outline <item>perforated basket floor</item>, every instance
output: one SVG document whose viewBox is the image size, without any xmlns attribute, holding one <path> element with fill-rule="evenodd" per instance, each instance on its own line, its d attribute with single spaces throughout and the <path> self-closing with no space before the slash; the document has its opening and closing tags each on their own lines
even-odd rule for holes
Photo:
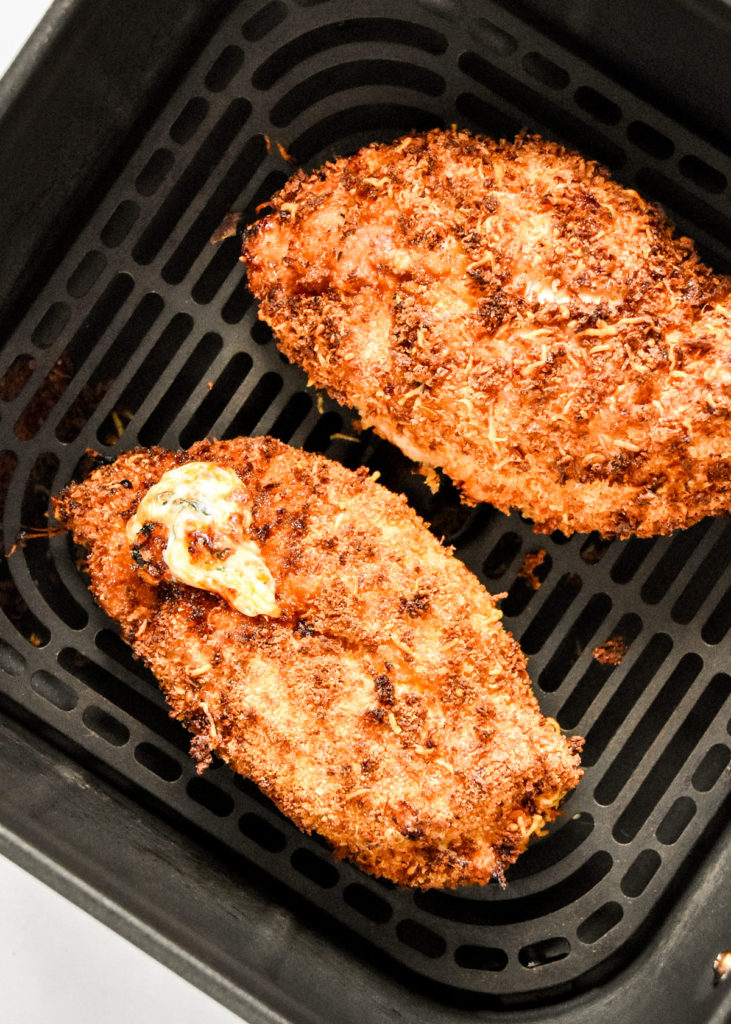
<svg viewBox="0 0 731 1024">
<path fill-rule="evenodd" d="M 606 543 L 595 537 L 538 537 L 520 517 L 461 507 L 448 484 L 434 498 L 397 451 L 369 434 L 346 440 L 353 431 L 349 413 L 305 388 L 303 373 L 287 364 L 260 322 L 237 260 L 239 240 L 207 241 L 229 210 L 252 212 L 293 172 L 282 151 L 307 168 L 368 142 L 452 122 L 498 137 L 535 129 L 606 163 L 618 179 L 661 201 L 719 271 L 731 265 L 727 156 L 494 3 L 273 2 L 235 5 L 144 135 L 129 141 L 131 154 L 3 349 L 1 369 L 3 542 L 6 552 L 21 531 L 44 530 L 49 499 L 80 470 L 87 447 L 110 457 L 136 444 L 184 447 L 202 437 L 265 433 L 344 462 L 378 469 L 386 485 L 402 491 L 492 591 L 506 591 L 504 618 L 530 657 L 530 669 L 543 710 L 586 738 L 584 780 L 547 836 L 536 841 L 508 875 L 508 885 L 414 894 L 378 882 L 332 858 L 325 844 L 302 835 L 250 784 L 217 765 L 199 779 L 187 754 L 188 736 L 168 715 L 154 680 L 137 664 L 90 596 L 67 537 L 28 539 L 1 566 L 0 690 L 9 701 L 211 838 L 243 854 L 400 964 L 459 993 L 480 993 L 514 1004 L 569 992 L 609 976 L 650 934 L 718 833 L 728 792 L 731 592 L 731 524 L 710 520 L 668 539 Z"/>
</svg>

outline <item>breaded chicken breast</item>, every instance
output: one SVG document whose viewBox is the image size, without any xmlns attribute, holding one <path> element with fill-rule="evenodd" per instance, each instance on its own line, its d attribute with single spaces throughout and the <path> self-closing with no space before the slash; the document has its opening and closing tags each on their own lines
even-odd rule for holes
<svg viewBox="0 0 731 1024">
<path fill-rule="evenodd" d="M 520 136 L 513 142 L 496 142 L 454 129 L 406 137 L 391 145 L 373 145 L 308 175 L 299 171 L 271 201 L 269 211 L 244 234 L 243 253 L 249 284 L 284 353 L 305 369 L 311 382 L 358 411 L 363 421 L 425 467 L 441 467 L 458 484 L 467 502 L 487 501 L 506 512 L 518 507 L 540 531 L 598 531 L 607 536 L 664 534 L 731 507 L 731 281 L 705 268 L 687 237 L 678 237 L 660 210 L 611 180 L 600 166 L 539 137 Z"/>
<path fill-rule="evenodd" d="M 302 830 L 318 832 L 362 869 L 404 885 L 426 887 L 484 883 L 512 863 L 580 779 L 579 738 L 568 739 L 539 712 L 519 646 L 502 627 L 494 598 L 432 535 L 404 500 L 365 475 L 267 438 L 198 443 L 186 452 L 136 449 L 66 489 L 53 503 L 57 518 L 87 550 L 92 592 L 103 609 L 120 623 L 123 636 L 158 678 L 172 712 L 193 732 L 192 753 L 203 768 L 214 753 L 257 784 Z"/>
</svg>

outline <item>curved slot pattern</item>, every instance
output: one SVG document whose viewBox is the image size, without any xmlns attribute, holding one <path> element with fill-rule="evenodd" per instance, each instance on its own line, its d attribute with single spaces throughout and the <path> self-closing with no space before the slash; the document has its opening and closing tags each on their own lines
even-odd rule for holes
<svg viewBox="0 0 731 1024">
<path fill-rule="evenodd" d="M 478 945 L 464 945 L 457 948 L 455 952 L 455 961 L 458 966 L 465 969 L 478 971 L 499 972 L 505 969 L 508 964 L 508 957 L 503 949 Z"/>
<path fill-rule="evenodd" d="M 344 888 L 343 897 L 346 904 L 370 921 L 379 924 L 385 924 L 391 919 L 393 912 L 391 905 L 383 898 L 364 885 L 353 883 Z"/>
<path fill-rule="evenodd" d="M 482 900 L 471 898 L 463 898 L 440 890 L 428 890 L 414 894 L 414 901 L 419 908 L 441 918 L 464 924 L 492 927 L 517 923 L 542 917 L 562 909 L 592 890 L 611 870 L 613 862 L 611 855 L 605 851 L 597 851 L 577 870 L 559 882 L 532 895 L 499 900 Z"/>
<path fill-rule="evenodd" d="M 54 706 L 63 711 L 71 711 L 78 705 L 78 695 L 71 685 L 66 681 L 44 670 L 39 670 L 31 676 L 31 688 L 40 696 Z"/>
<path fill-rule="evenodd" d="M 291 74 L 293 70 L 302 60 L 304 54 L 309 61 L 318 54 L 337 47 L 346 47 L 358 43 L 368 42 L 412 47 L 431 54 L 443 53 L 447 47 L 447 41 L 443 35 L 417 23 L 404 20 L 373 18 L 352 18 L 320 27 L 301 34 L 293 41 L 282 46 L 264 61 L 255 71 L 252 77 L 254 87 L 261 90 L 269 90 L 282 76 Z"/>
<path fill-rule="evenodd" d="M 436 959 L 444 955 L 447 947 L 444 938 L 437 933 L 416 921 L 407 918 L 399 922 L 396 928 L 397 937 L 403 943 L 430 959 Z"/>
<path fill-rule="evenodd" d="M 317 73 L 298 83 L 275 104 L 271 111 L 270 118 L 273 124 L 279 127 L 287 126 L 303 112 L 322 100 L 329 99 L 335 94 L 357 88 L 372 86 L 405 88 L 431 96 L 440 96 L 444 91 L 446 84 L 441 76 L 427 69 L 401 61 L 387 60 L 362 60 L 340 64 Z"/>
<path fill-rule="evenodd" d="M 530 123 L 540 122 L 559 134 L 568 138 L 574 147 L 585 152 L 591 152 L 594 157 L 614 170 L 624 165 L 626 158 L 624 150 L 559 104 L 503 70 L 476 53 L 468 52 L 460 55 L 459 62 L 460 69 L 476 82 L 504 99 L 528 116 Z"/>
<path fill-rule="evenodd" d="M 583 922 L 577 929 L 577 936 L 584 944 L 592 944 L 604 936 L 622 920 L 623 912 L 621 905 L 614 901 L 609 901 L 603 905 Z"/>
<path fill-rule="evenodd" d="M 519 952 L 518 957 L 520 963 L 529 970 L 565 959 L 571 951 L 571 945 L 565 937 L 552 937 L 523 947 Z"/>
<path fill-rule="evenodd" d="M 656 873 L 662 862 L 660 855 L 655 849 L 644 849 L 635 859 L 625 873 L 620 884 L 623 894 L 631 898 L 636 898 L 643 893 Z"/>
</svg>

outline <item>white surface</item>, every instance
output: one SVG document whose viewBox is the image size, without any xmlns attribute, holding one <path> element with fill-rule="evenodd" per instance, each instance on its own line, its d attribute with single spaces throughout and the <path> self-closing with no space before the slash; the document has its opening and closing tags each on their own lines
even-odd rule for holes
<svg viewBox="0 0 731 1024">
<path fill-rule="evenodd" d="M 241 1024 L 240 1018 L 5 858 L 0 856 L 0 1024 L 174 1024 Z M 49 6 L 48 0 L 0 0 L 0 78 L 4 74 Z"/>
<path fill-rule="evenodd" d="M 51 4 L 46 0 L 0 0 L 0 77 L 2 76 Z"/>
<path fill-rule="evenodd" d="M 169 1024 L 241 1024 L 241 1019 L 4 857 L 0 857 L 0 1019 L 6 1024 Z"/>
</svg>

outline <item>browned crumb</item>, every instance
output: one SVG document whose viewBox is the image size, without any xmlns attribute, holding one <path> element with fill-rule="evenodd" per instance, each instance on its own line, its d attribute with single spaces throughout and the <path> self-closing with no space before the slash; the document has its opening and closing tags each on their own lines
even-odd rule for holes
<svg viewBox="0 0 731 1024">
<path fill-rule="evenodd" d="M 547 554 L 546 550 L 540 549 L 538 551 L 526 553 L 520 568 L 517 574 L 518 577 L 525 579 L 533 590 L 538 590 L 541 586 L 543 581 L 535 574 L 535 570 L 541 566 L 544 562 Z"/>
<path fill-rule="evenodd" d="M 620 637 L 612 637 L 603 644 L 598 646 L 593 650 L 592 654 L 595 659 L 603 664 L 611 666 L 618 666 L 622 661 L 627 652 L 628 648 L 624 639 Z"/>
</svg>

